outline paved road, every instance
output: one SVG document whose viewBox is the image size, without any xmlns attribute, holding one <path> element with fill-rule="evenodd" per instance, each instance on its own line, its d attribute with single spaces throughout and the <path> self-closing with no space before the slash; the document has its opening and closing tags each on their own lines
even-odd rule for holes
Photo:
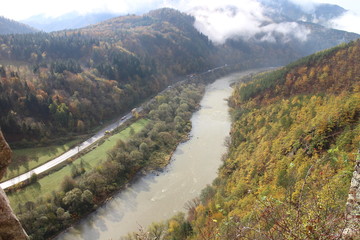
<svg viewBox="0 0 360 240">
<path fill-rule="evenodd" d="M 2 183 L 0 183 L 0 188 L 4 189 L 8 188 L 14 185 L 29 179 L 33 173 L 38 174 L 43 173 L 74 156 L 80 151 L 88 147 L 92 144 L 100 139 L 105 136 L 105 131 L 112 131 L 123 124 L 128 120 L 132 118 L 132 114 L 128 113 L 112 124 L 106 127 L 98 132 L 92 137 L 88 139 L 82 143 L 71 149 L 60 156 L 30 171 Z M 138 110 L 142 111 L 141 106 Z"/>
</svg>

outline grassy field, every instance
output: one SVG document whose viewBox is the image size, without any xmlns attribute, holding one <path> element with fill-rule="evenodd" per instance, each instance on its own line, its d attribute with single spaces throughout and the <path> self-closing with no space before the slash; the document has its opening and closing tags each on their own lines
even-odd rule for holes
<svg viewBox="0 0 360 240">
<path fill-rule="evenodd" d="M 81 139 L 71 141 L 64 145 L 58 145 L 52 146 L 31 148 L 27 148 L 15 150 L 13 150 L 13 160 L 12 164 L 8 167 L 7 174 L 1 181 L 5 181 L 19 175 L 29 171 L 59 156 L 82 141 Z M 23 159 L 23 163 L 19 163 L 18 159 Z"/>
<path fill-rule="evenodd" d="M 83 164 L 86 170 L 89 170 L 107 158 L 107 152 L 115 146 L 118 140 L 125 140 L 131 137 L 131 129 L 134 129 L 135 133 L 140 131 L 149 121 L 145 119 L 141 119 L 122 131 L 113 135 L 108 137 L 101 145 L 81 157 L 77 159 L 72 163 L 55 172 L 48 175 L 38 180 L 38 182 L 34 184 L 28 186 L 13 193 L 8 194 L 12 207 L 16 210 L 20 203 L 23 204 L 29 201 L 34 201 L 38 198 L 42 197 L 46 198 L 47 195 L 51 194 L 53 190 L 59 189 L 62 179 L 66 176 L 71 176 L 71 172 L 74 165 L 78 165 Z"/>
</svg>

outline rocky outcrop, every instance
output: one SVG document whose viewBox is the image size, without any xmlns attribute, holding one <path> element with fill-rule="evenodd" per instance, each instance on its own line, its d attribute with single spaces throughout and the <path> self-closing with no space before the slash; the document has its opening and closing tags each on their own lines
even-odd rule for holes
<svg viewBox="0 0 360 240">
<path fill-rule="evenodd" d="M 344 231 L 344 239 L 360 239 L 360 150 L 359 150 L 354 173 L 351 182 L 348 199 L 346 206 L 347 223 L 347 227 Z"/>
<path fill-rule="evenodd" d="M 1 131 L 0 132 L 0 181 L 4 175 L 6 171 L 7 166 L 10 164 L 11 160 L 11 152 L 10 148 L 4 138 Z"/>
<path fill-rule="evenodd" d="M 29 238 L 21 226 L 21 224 L 14 214 L 10 206 L 9 201 L 4 191 L 0 187 L 0 240 L 25 240 Z M 6 172 L 7 167 L 11 161 L 11 151 L 3 136 L 0 130 L 0 180 Z"/>
</svg>

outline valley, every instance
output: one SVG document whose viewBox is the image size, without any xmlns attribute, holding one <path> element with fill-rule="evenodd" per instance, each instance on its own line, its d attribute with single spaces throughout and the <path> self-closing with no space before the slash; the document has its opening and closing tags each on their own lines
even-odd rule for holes
<svg viewBox="0 0 360 240">
<path fill-rule="evenodd" d="M 131 113 L 127 114 L 120 119 L 104 128 L 98 132 L 93 136 L 85 141 L 81 143 L 77 144 L 77 146 L 67 151 L 61 155 L 47 162 L 40 166 L 30 170 L 30 171 L 22 174 L 14 178 L 10 179 L 5 182 L 0 183 L 0 186 L 3 190 L 19 184 L 26 181 L 30 179 L 33 174 L 37 175 L 38 178 L 40 174 L 43 175 L 50 170 L 57 167 L 57 166 L 79 154 L 82 151 L 86 149 L 101 139 L 109 132 L 113 131 L 122 125 L 133 117 Z"/>
<path fill-rule="evenodd" d="M 247 5 L 231 2 L 202 4 L 195 2 L 184 12 L 175 8 L 164 7 L 139 14 L 115 15 L 109 12 L 78 15 L 75 11 L 68 15 L 71 20 L 54 17 L 47 27 L 59 27 L 58 31 L 43 32 L 9 19 L 0 18 L 0 127 L 6 141 L 0 141 L 6 152 L 0 154 L 1 189 L 5 189 L 13 209 L 31 239 L 89 239 L 160 240 L 307 239 L 323 239 L 356 240 L 359 232 L 358 169 L 353 167 L 359 165 L 360 69 L 360 35 L 331 28 L 353 13 L 337 5 L 314 3 L 307 6 L 290 0 L 245 0 Z M 6 229 L 0 226 L 0 239 L 12 239 Z M 13 163 L 9 165 L 10 157 L 6 142 L 13 148 Z M 1 191 L 1 200 L 8 201 Z"/>
<path fill-rule="evenodd" d="M 191 120 L 192 126 L 189 140 L 179 145 L 174 153 L 168 166 L 156 173 L 140 177 L 130 184 L 128 188 L 116 195 L 109 201 L 86 219 L 55 239 L 114 239 L 124 236 L 133 231 L 137 231 L 139 227 L 147 228 L 151 223 L 167 219 L 185 210 L 186 203 L 199 195 L 202 189 L 215 179 L 217 170 L 221 163 L 221 156 L 227 151 L 224 143 L 230 129 L 230 124 L 226 99 L 230 96 L 232 89 L 230 85 L 247 75 L 257 71 L 248 71 L 221 78 L 207 86 L 205 94 L 201 102 L 199 111 L 194 113 Z"/>
</svg>

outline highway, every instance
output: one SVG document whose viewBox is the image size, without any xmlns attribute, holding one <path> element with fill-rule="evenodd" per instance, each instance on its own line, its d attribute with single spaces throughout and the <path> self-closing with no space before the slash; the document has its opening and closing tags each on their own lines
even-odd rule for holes
<svg viewBox="0 0 360 240">
<path fill-rule="evenodd" d="M 132 114 L 130 112 L 113 123 L 104 128 L 98 132 L 93 136 L 82 143 L 73 148 L 54 159 L 42 165 L 16 177 L 1 183 L 0 184 L 1 189 L 5 189 L 22 182 L 28 180 L 34 173 L 38 175 L 47 171 L 74 156 L 81 151 L 85 149 L 91 145 L 105 136 L 106 132 L 112 131 L 123 124 L 128 120 L 132 118 Z M 141 106 L 138 110 L 142 110 Z"/>
</svg>

